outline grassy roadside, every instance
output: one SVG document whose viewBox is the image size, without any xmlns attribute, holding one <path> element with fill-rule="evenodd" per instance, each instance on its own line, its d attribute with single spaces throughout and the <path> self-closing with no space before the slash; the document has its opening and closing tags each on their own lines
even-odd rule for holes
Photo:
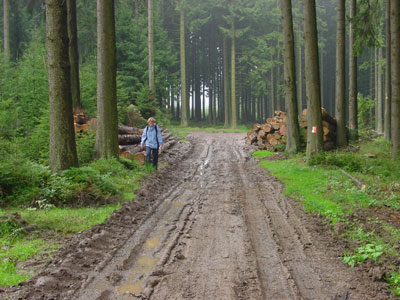
<svg viewBox="0 0 400 300">
<path fill-rule="evenodd" d="M 252 127 L 252 125 L 238 125 L 236 129 L 226 128 L 225 129 L 223 124 L 219 124 L 215 126 L 213 126 L 207 123 L 203 122 L 191 122 L 189 127 L 180 127 L 180 124 L 176 122 L 171 122 L 171 126 L 168 129 L 172 132 L 178 135 L 183 137 L 190 133 L 191 132 L 197 132 L 201 131 L 210 132 L 218 132 L 235 133 L 239 132 L 243 133 L 247 133 Z"/>
<path fill-rule="evenodd" d="M 374 268 L 378 271 L 374 279 L 388 282 L 393 293 L 400 296 L 400 268 L 398 263 L 400 256 L 400 160 L 393 160 L 390 156 L 389 144 L 381 139 L 365 142 L 356 148 L 351 147 L 346 151 L 325 153 L 315 157 L 309 164 L 305 164 L 303 155 L 277 161 L 262 159 L 273 154 L 266 151 L 255 151 L 254 156 L 261 159 L 260 165 L 271 172 L 285 184 L 285 194 L 299 201 L 303 204 L 306 211 L 322 215 L 335 233 L 348 242 L 349 248 L 343 255 L 343 262 L 351 267 L 364 268 L 368 270 Z M 366 189 L 360 189 L 340 169 L 360 180 L 366 185 Z"/>
<path fill-rule="evenodd" d="M 14 285 L 35 275 L 34 267 L 30 271 L 19 267 L 30 261 L 46 261 L 60 248 L 61 242 L 73 234 L 90 228 L 95 225 L 104 222 L 112 212 L 120 207 L 120 203 L 131 200 L 135 197 L 134 190 L 140 187 L 140 181 L 153 170 L 127 160 L 109 160 L 99 160 L 78 168 L 74 168 L 57 174 L 51 174 L 49 170 L 36 165 L 22 166 L 27 172 L 19 174 L 10 170 L 8 177 L 8 186 L 12 192 L 8 196 L 1 199 L 3 207 L 0 211 L 0 286 Z"/>
</svg>

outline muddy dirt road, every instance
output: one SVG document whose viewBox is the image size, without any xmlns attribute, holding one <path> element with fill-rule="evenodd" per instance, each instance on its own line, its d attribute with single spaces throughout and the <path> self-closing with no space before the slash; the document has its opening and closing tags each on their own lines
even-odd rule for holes
<svg viewBox="0 0 400 300">
<path fill-rule="evenodd" d="M 83 300 L 132 299 L 218 299 L 252 299 L 256 300 L 305 299 L 390 299 L 380 284 L 372 281 L 366 276 L 344 266 L 338 257 L 339 251 L 329 232 L 305 215 L 294 201 L 281 196 L 282 188 L 280 183 L 257 165 L 244 143 L 244 134 L 212 133 L 194 133 L 189 136 L 188 142 L 170 150 L 164 156 L 171 166 L 161 168 L 158 173 L 149 179 L 134 203 L 126 205 L 106 222 L 76 236 L 62 249 L 47 269 L 23 286 L 21 290 L 6 291 L 10 299 L 79 299 Z"/>
</svg>

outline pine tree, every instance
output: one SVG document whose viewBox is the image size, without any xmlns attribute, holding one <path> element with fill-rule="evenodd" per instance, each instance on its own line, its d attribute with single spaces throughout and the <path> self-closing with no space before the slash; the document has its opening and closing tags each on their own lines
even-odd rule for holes
<svg viewBox="0 0 400 300">
<path fill-rule="evenodd" d="M 308 123 L 307 136 L 307 150 L 306 148 L 307 159 L 310 159 L 314 152 L 318 152 L 323 150 L 322 126 L 321 105 L 320 80 L 319 71 L 318 40 L 317 34 L 316 15 L 315 0 L 303 0 L 304 22 L 305 61 L 306 86 L 307 94 L 307 119 Z"/>
<path fill-rule="evenodd" d="M 4 53 L 6 61 L 9 62 L 11 53 L 10 46 L 10 4 L 9 0 L 3 0 L 3 31 L 4 41 L 3 39 L 4 47 Z"/>
<path fill-rule="evenodd" d="M 181 81 L 181 100 L 182 98 L 181 107 L 181 126 L 186 127 L 188 126 L 188 105 L 187 94 L 186 79 L 187 81 L 186 74 L 186 62 L 185 33 L 185 0 L 181 0 L 179 9 L 180 11 L 180 59 Z"/>
<path fill-rule="evenodd" d="M 385 100 L 384 123 L 384 133 L 385 139 L 390 140 L 391 136 L 391 36 L 390 25 L 391 21 L 390 16 L 390 12 L 391 8 L 390 3 L 391 0 L 387 0 L 386 7 L 386 17 L 387 21 L 386 30 L 386 61 L 385 84 Z"/>
<path fill-rule="evenodd" d="M 114 0 L 97 0 L 97 36 L 98 40 L 97 51 L 97 65 L 98 69 L 97 82 L 97 108 L 98 112 L 96 136 L 96 148 L 97 156 L 102 158 L 111 157 L 118 157 L 118 134 L 117 129 L 118 125 L 117 114 L 116 83 L 116 47 L 115 32 L 114 9 Z"/>
<path fill-rule="evenodd" d="M 392 152 L 392 156 L 396 158 L 400 156 L 400 92 L 400 2 L 397 0 L 391 0 L 391 14 L 390 18 L 391 34 L 391 69 L 392 85 L 391 128 Z"/>
<path fill-rule="evenodd" d="M 349 118 L 350 140 L 358 140 L 358 124 L 357 115 L 358 111 L 357 106 L 357 96 L 358 92 L 357 81 L 357 58 L 354 47 L 355 43 L 355 36 L 354 32 L 356 11 L 356 0 L 350 0 L 350 15 L 351 21 L 350 25 L 349 46 Z"/>
<path fill-rule="evenodd" d="M 336 110 L 335 114 L 337 121 L 337 135 L 336 142 L 339 147 L 347 145 L 346 126 L 346 109 L 345 86 L 345 0 L 337 0 L 337 22 L 336 45 Z"/>
<path fill-rule="evenodd" d="M 291 0 L 282 0 L 281 6 L 284 43 L 284 50 L 285 98 L 287 113 L 287 132 L 286 151 L 290 153 L 297 153 L 300 149 L 300 137 L 298 119 L 298 113 L 296 93 L 296 73 L 295 66 L 294 43 L 292 8 Z"/>
<path fill-rule="evenodd" d="M 69 48 L 69 57 L 71 68 L 71 92 L 72 96 L 73 108 L 74 112 L 79 112 L 82 110 L 80 96 L 79 64 L 78 41 L 77 27 L 76 6 L 76 0 L 67 0 L 68 18 L 68 26 Z"/>
<path fill-rule="evenodd" d="M 70 88 L 70 69 L 68 47 L 67 14 L 67 6 L 65 1 L 51 0 L 46 0 L 46 27 L 48 62 L 48 75 L 49 89 L 50 111 L 50 166 L 53 172 L 55 172 L 69 168 L 78 164 L 75 140 L 75 135 L 73 126 L 72 103 Z"/>
</svg>

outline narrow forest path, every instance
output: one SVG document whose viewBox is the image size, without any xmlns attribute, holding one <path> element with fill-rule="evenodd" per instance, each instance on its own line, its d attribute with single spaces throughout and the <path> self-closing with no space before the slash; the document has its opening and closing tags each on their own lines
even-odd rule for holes
<svg viewBox="0 0 400 300">
<path fill-rule="evenodd" d="M 334 241 L 327 230 L 308 218 L 294 201 L 282 196 L 282 184 L 257 165 L 244 143 L 244 134 L 218 133 L 193 133 L 188 138 L 190 142 L 180 148 L 187 151 L 171 149 L 168 157 L 175 157 L 174 172 L 164 166 L 147 184 L 140 192 L 137 201 L 115 213 L 108 222 L 76 237 L 62 250 L 49 269 L 27 284 L 22 290 L 10 295 L 10 299 L 23 299 L 29 295 L 29 299 L 75 299 L 88 300 L 125 299 L 219 299 L 252 299 L 256 300 L 307 299 L 388 299 L 388 294 L 366 276 L 346 267 L 340 262 Z M 145 201 L 137 208 L 140 199 Z"/>
</svg>

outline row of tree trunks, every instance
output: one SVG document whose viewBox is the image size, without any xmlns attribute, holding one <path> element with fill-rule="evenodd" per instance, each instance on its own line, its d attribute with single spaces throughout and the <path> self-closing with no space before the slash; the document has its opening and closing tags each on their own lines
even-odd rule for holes
<svg viewBox="0 0 400 300">
<path fill-rule="evenodd" d="M 248 132 L 246 142 L 248 144 L 256 144 L 260 150 L 265 149 L 272 151 L 277 151 L 277 146 L 286 143 L 286 113 L 281 111 L 275 111 L 275 116 L 272 118 L 267 118 L 265 124 L 259 124 L 257 123 L 253 125 L 253 131 Z M 324 145 L 324 150 L 328 151 L 332 149 L 336 146 L 336 120 L 328 114 L 326 110 L 322 108 L 322 126 Z M 307 122 L 307 111 L 305 108 L 302 115 L 299 116 L 299 122 L 302 136 L 306 137 L 307 133 L 306 133 L 308 125 Z M 316 128 L 314 129 L 317 131 L 320 129 Z M 285 149 L 281 147 L 283 151 Z"/>
</svg>

